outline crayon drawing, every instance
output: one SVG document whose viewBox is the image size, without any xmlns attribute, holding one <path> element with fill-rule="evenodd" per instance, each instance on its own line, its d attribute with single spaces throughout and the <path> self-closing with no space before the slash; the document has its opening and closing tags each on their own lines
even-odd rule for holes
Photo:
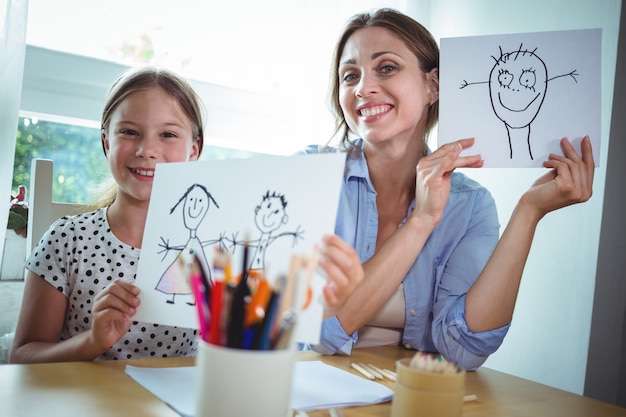
<svg viewBox="0 0 626 417">
<path fill-rule="evenodd" d="M 205 266 L 207 279 L 211 281 L 216 252 L 229 252 L 233 278 L 242 274 L 243 245 L 247 240 L 249 249 L 248 266 L 252 269 L 262 269 L 271 283 L 288 273 L 293 254 L 306 257 L 314 253 L 324 234 L 333 233 L 345 161 L 345 154 L 338 154 L 306 155 L 161 164 L 157 165 L 137 274 L 136 284 L 140 289 L 141 304 L 134 319 L 145 322 L 193 328 L 198 328 L 198 320 L 187 278 L 195 256 Z M 299 315 L 294 337 L 297 342 L 316 343 L 319 339 L 323 309 L 322 289 L 325 277 L 316 268 L 310 281 L 302 284 L 309 293 L 306 309 Z"/>
<path fill-rule="evenodd" d="M 589 134 L 594 148 L 594 155 L 599 155 L 600 127 L 600 30 L 567 31 L 441 39 L 441 48 L 439 145 L 467 137 L 476 137 L 476 146 L 463 152 L 467 154 L 481 153 L 487 167 L 540 167 L 550 152 L 561 154 L 559 139 L 565 135 L 574 142 L 580 141 L 584 135 Z"/>
<path fill-rule="evenodd" d="M 201 264 L 206 267 L 202 269 L 207 272 L 208 283 L 212 284 L 210 272 L 203 247 L 211 244 L 221 242 L 221 239 L 201 242 L 197 234 L 197 230 L 209 210 L 211 201 L 219 210 L 219 206 L 207 189 L 202 184 L 192 184 L 174 206 L 170 210 L 169 215 L 173 214 L 177 207 L 181 206 L 182 215 L 184 226 L 189 232 L 189 236 L 185 244 L 181 246 L 171 246 L 169 239 L 161 237 L 159 254 L 163 254 L 163 261 L 167 259 L 172 250 L 179 253 L 162 274 L 154 289 L 170 296 L 165 303 L 174 304 L 176 295 L 191 295 L 192 293 L 188 278 L 191 272 L 194 257 L 198 257 Z M 194 305 L 193 299 L 186 301 L 190 305 Z"/>
</svg>

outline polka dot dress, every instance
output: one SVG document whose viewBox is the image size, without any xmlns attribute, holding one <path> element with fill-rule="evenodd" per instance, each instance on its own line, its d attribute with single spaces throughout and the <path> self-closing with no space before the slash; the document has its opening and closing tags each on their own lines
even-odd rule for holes
<svg viewBox="0 0 626 417">
<path fill-rule="evenodd" d="M 106 218 L 106 207 L 93 212 L 61 218 L 52 225 L 35 248 L 26 263 L 26 268 L 40 276 L 66 296 L 68 300 L 68 308 L 66 320 L 59 340 L 65 340 L 85 331 L 91 327 L 91 311 L 94 297 L 115 279 L 120 278 L 131 282 L 135 280 L 140 250 L 127 245 L 117 239 L 111 231 Z M 196 330 L 163 325 L 134 322 L 127 334 L 123 337 L 110 349 L 96 359 L 127 359 L 153 357 L 192 356 L 197 352 Z"/>
</svg>

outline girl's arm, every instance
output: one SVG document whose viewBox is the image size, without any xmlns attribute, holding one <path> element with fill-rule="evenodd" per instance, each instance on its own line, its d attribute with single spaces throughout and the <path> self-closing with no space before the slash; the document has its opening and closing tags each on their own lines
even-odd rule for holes
<svg viewBox="0 0 626 417">
<path fill-rule="evenodd" d="M 108 349 L 128 331 L 132 322 L 131 318 L 139 302 L 136 296 L 138 291 L 132 284 L 116 281 L 95 297 L 91 319 L 91 329 L 61 342 L 60 337 L 65 320 L 68 300 L 62 293 L 33 272 L 29 272 L 26 280 L 23 300 L 11 354 L 10 361 L 16 363 L 51 362 L 93 360 Z"/>
</svg>

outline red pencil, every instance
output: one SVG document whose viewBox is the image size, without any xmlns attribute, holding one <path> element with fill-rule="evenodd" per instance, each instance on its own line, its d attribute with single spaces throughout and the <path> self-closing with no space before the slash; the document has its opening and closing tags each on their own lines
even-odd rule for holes
<svg viewBox="0 0 626 417">
<path fill-rule="evenodd" d="M 210 329 L 209 343 L 216 345 L 222 345 L 221 336 L 221 315 L 223 307 L 222 304 L 223 287 L 224 283 L 221 281 L 215 280 L 211 293 L 211 314 L 209 331 Z"/>
<path fill-rule="evenodd" d="M 216 249 L 214 257 L 213 268 L 214 276 L 213 283 L 213 287 L 211 291 L 211 300 L 210 304 L 211 314 L 209 330 L 210 334 L 208 339 L 209 343 L 221 346 L 225 344 L 222 335 L 224 331 L 222 324 L 223 299 L 228 271 L 229 266 L 229 257 L 223 251 Z"/>
</svg>

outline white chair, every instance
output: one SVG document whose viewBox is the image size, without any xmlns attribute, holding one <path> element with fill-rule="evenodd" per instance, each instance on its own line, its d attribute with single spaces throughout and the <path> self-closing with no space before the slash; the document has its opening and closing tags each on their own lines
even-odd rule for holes
<svg viewBox="0 0 626 417">
<path fill-rule="evenodd" d="M 31 169 L 29 207 L 27 233 L 27 252 L 30 253 L 42 237 L 51 224 L 58 219 L 66 215 L 77 214 L 87 211 L 90 206 L 79 204 L 53 202 L 52 198 L 53 160 L 36 158 L 32 160 Z"/>
</svg>

